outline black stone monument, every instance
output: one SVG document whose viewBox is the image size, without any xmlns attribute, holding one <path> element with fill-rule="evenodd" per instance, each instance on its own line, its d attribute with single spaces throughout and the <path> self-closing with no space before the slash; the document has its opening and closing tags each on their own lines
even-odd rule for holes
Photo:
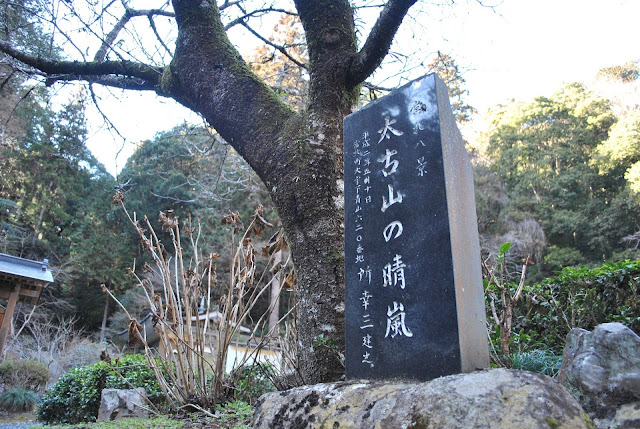
<svg viewBox="0 0 640 429">
<path fill-rule="evenodd" d="M 475 203 L 471 166 L 450 108 L 446 85 L 434 73 L 407 84 L 344 119 L 345 171 L 346 372 L 348 379 L 403 379 L 428 380 L 441 376 L 488 367 L 489 363 Z"/>
</svg>

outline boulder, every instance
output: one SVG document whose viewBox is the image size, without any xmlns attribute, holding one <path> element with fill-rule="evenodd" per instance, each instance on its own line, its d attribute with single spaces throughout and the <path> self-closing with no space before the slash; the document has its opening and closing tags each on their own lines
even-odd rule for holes
<svg viewBox="0 0 640 429">
<path fill-rule="evenodd" d="M 98 421 L 119 420 L 128 417 L 134 417 L 143 418 L 147 416 L 147 411 L 141 407 L 145 405 L 146 392 L 144 388 L 138 388 L 134 389 L 102 389 L 101 400 L 98 415 Z"/>
<path fill-rule="evenodd" d="M 620 323 L 608 323 L 599 325 L 591 332 L 577 328 L 572 330 L 567 337 L 562 366 L 557 380 L 566 387 L 578 400 L 586 412 L 598 419 L 611 419 L 622 405 L 640 401 L 640 337 L 631 330 Z"/>
<path fill-rule="evenodd" d="M 611 418 L 599 419 L 593 419 L 598 429 L 635 429 L 640 428 L 640 402 L 634 402 L 636 403 L 625 404 L 621 406 L 615 411 L 615 415 Z"/>
<path fill-rule="evenodd" d="M 254 416 L 252 428 L 413 428 L 417 429 L 440 428 L 593 428 L 593 423 L 566 389 L 549 377 L 528 372 L 502 369 L 492 369 L 472 373 L 447 376 L 423 383 L 381 382 L 345 382 L 298 387 L 284 392 L 272 392 L 262 396 Z"/>
</svg>

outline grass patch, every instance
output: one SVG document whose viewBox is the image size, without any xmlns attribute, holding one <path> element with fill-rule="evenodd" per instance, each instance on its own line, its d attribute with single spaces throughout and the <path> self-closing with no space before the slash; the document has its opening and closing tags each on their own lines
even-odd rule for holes
<svg viewBox="0 0 640 429">
<path fill-rule="evenodd" d="M 548 350 L 537 349 L 526 352 L 513 354 L 510 358 L 511 364 L 513 369 L 519 369 L 543 374 L 551 377 L 555 377 L 558 375 L 562 362 L 562 357 L 555 355 L 552 351 Z"/>
<path fill-rule="evenodd" d="M 250 425 L 253 414 L 253 407 L 244 401 L 236 400 L 237 401 L 225 403 L 224 405 L 217 405 L 217 411 L 220 416 L 220 422 L 226 426 L 235 429 L 250 429 Z"/>
<path fill-rule="evenodd" d="M 40 401 L 39 397 L 35 392 L 19 387 L 15 387 L 4 392 L 0 397 L 0 406 L 7 410 L 15 412 L 25 412 L 33 410 Z"/>
<path fill-rule="evenodd" d="M 57 425 L 47 425 L 47 429 L 70 429 L 74 428 L 105 429 L 153 429 L 157 428 L 170 429 L 179 429 L 184 426 L 184 422 L 177 420 L 173 420 L 163 416 L 151 418 L 128 418 L 121 420 L 115 421 L 88 423 Z"/>
</svg>

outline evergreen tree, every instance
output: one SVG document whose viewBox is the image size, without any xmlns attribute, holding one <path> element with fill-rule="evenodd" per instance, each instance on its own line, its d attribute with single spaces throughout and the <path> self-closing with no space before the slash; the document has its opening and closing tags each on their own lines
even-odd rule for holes
<svg viewBox="0 0 640 429">
<path fill-rule="evenodd" d="M 622 251 L 621 238 L 636 230 L 640 221 L 640 207 L 624 198 L 626 182 L 623 174 L 613 169 L 606 171 L 598 167 L 597 159 L 606 152 L 610 139 L 616 137 L 616 119 L 607 100 L 597 97 L 580 84 L 569 84 L 551 97 L 540 97 L 529 103 L 515 103 L 500 107 L 491 113 L 491 125 L 486 137 L 492 167 L 503 181 L 513 202 L 510 213 L 531 216 L 542 224 L 550 246 L 545 257 L 547 272 L 578 263 L 597 263 L 609 258 L 617 251 Z M 632 144 L 625 136 L 625 144 Z"/>
<path fill-rule="evenodd" d="M 116 183 L 85 146 L 86 132 L 83 101 L 75 100 L 55 111 L 48 106 L 46 91 L 34 92 L 15 109 L 18 131 L 11 136 L 11 144 L 0 147 L 0 200 L 5 209 L 0 217 L 2 224 L 0 247 L 3 252 L 36 260 L 48 258 L 55 275 L 55 284 L 50 286 L 56 297 L 65 299 L 75 306 L 80 325 L 95 330 L 101 321 L 105 297 L 99 288 L 102 282 L 122 291 L 132 284 L 124 275 L 134 256 L 119 237 L 122 227 L 120 218 L 110 217 L 110 200 Z"/>
<path fill-rule="evenodd" d="M 470 122 L 472 114 L 477 113 L 475 108 L 466 103 L 465 99 L 469 92 L 465 87 L 466 81 L 463 76 L 459 66 L 455 60 L 448 54 L 443 54 L 439 51 L 437 54 L 427 66 L 430 71 L 437 73 L 442 80 L 447 84 L 451 106 L 456 119 L 459 123 Z"/>
</svg>

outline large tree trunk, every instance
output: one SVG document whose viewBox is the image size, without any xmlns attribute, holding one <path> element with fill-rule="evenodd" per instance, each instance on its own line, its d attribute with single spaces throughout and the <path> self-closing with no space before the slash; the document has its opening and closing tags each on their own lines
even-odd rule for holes
<svg viewBox="0 0 640 429">
<path fill-rule="evenodd" d="M 299 143 L 307 154 L 299 166 L 294 167 L 271 187 L 272 197 L 284 225 L 297 273 L 298 331 L 301 368 L 305 382 L 310 383 L 338 379 L 345 372 L 340 357 L 344 350 L 344 287 L 343 212 L 342 163 L 342 151 L 335 151 L 335 145 L 342 146 L 341 127 L 319 127 L 304 140 Z M 320 136 L 333 144 L 317 143 Z M 340 124 L 343 118 L 335 118 Z"/>
<path fill-rule="evenodd" d="M 344 91 L 348 50 L 341 56 L 326 50 L 321 53 L 332 60 L 319 70 L 312 70 L 311 105 L 307 114 L 297 114 L 281 102 L 250 70 L 228 43 L 213 3 L 204 9 L 201 3 L 183 0 L 174 2 L 180 31 L 175 55 L 170 72 L 174 91 L 178 88 L 183 103 L 200 112 L 216 129 L 249 163 L 265 184 L 282 220 L 291 250 L 297 274 L 298 322 L 301 371 L 307 383 L 339 379 L 345 371 L 340 358 L 344 350 L 343 177 L 342 120 L 354 104 L 356 91 Z M 330 37 L 335 48 L 346 45 L 355 50 L 351 32 L 339 36 L 323 32 L 321 37 Z M 352 24 L 351 9 L 347 7 L 345 21 Z"/>
</svg>

